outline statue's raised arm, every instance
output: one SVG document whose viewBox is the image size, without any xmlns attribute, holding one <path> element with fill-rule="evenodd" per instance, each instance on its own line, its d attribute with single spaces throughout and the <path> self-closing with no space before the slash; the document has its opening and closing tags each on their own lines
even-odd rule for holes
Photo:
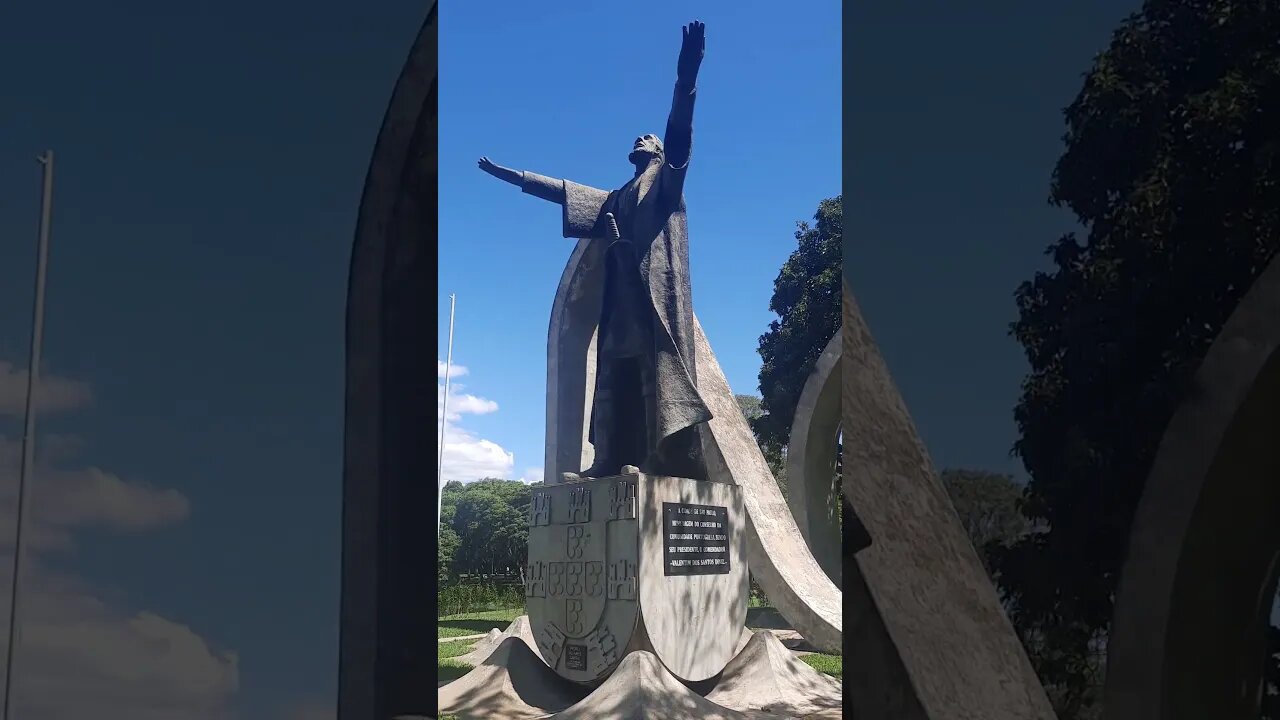
<svg viewBox="0 0 1280 720">
<path fill-rule="evenodd" d="M 525 193 L 562 206 L 563 235 L 570 238 L 588 238 L 603 237 L 607 234 L 601 220 L 607 203 L 636 203 L 650 189 L 656 190 L 654 208 L 665 217 L 682 205 L 684 178 L 691 154 L 693 114 L 697 77 L 705 50 L 705 24 L 695 20 L 682 28 L 682 44 L 677 64 L 677 77 L 664 141 L 651 134 L 637 137 L 628 158 L 636 171 L 632 181 L 614 193 L 533 172 L 516 170 L 499 165 L 485 157 L 479 158 L 478 167 L 488 174 L 521 189 Z M 630 237 L 649 223 L 634 226 L 632 220 L 633 211 L 623 210 L 615 214 L 625 236 Z"/>
<path fill-rule="evenodd" d="M 682 29 L 683 39 L 677 65 L 677 78 L 671 110 L 668 120 L 664 141 L 667 165 L 675 169 L 683 169 L 689 161 L 692 141 L 692 122 L 697 76 L 705 51 L 705 24 L 695 20 Z"/>
</svg>

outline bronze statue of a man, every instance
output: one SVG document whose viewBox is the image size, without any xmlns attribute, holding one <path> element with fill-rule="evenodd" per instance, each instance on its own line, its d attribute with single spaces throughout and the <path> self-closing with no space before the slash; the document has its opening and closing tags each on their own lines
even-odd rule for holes
<svg viewBox="0 0 1280 720">
<path fill-rule="evenodd" d="M 603 266 L 604 296 L 598 334 L 595 387 L 589 438 L 595 447 L 595 461 L 581 475 L 596 478 L 638 468 L 646 473 L 706 480 L 707 476 L 698 427 L 713 417 L 697 389 L 685 202 L 682 191 L 690 157 L 696 81 L 705 46 L 705 24 L 695 21 L 684 27 L 673 101 L 663 141 L 653 135 L 638 136 L 628 157 L 635 169 L 633 178 L 619 189 L 608 192 L 569 181 L 505 168 L 481 157 L 478 167 L 495 177 L 522 188 L 523 192 L 563 206 L 563 236 L 608 243 Z"/>
</svg>

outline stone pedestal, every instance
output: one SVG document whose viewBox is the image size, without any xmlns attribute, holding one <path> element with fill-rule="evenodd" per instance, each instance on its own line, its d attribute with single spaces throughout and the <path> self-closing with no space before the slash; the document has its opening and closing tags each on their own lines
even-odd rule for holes
<svg viewBox="0 0 1280 720">
<path fill-rule="evenodd" d="M 526 572 L 526 605 L 534 637 L 544 660 L 558 675 L 581 684 L 596 685 L 608 678 L 630 651 L 650 651 L 674 677 L 691 683 L 718 675 L 733 656 L 746 613 L 749 584 L 745 556 L 745 516 L 741 488 L 720 483 L 638 474 L 541 487 L 534 490 L 530 507 L 529 556 Z"/>
</svg>

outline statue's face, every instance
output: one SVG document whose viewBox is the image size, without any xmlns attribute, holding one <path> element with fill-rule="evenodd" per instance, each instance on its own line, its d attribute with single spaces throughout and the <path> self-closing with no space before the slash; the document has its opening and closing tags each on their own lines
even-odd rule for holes
<svg viewBox="0 0 1280 720">
<path fill-rule="evenodd" d="M 650 134 L 636 138 L 631 152 L 629 158 L 633 163 L 642 158 L 646 162 L 652 158 L 661 156 L 663 152 L 663 147 L 660 139 L 655 135 Z"/>
</svg>

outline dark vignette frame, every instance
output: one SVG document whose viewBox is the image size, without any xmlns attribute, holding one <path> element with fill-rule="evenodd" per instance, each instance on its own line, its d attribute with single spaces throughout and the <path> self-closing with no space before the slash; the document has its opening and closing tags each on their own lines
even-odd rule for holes
<svg viewBox="0 0 1280 720">
<path fill-rule="evenodd" d="M 841 193 L 847 187 L 853 187 L 852 171 L 855 166 L 850 143 L 847 139 L 855 130 L 851 125 L 850 100 L 853 96 L 856 70 L 848 42 L 854 35 L 855 26 L 852 13 L 846 11 L 841 15 L 842 33 L 841 61 L 842 65 L 841 110 L 842 114 L 841 173 Z M 841 526 L 842 540 L 841 557 L 842 579 L 854 578 L 857 571 L 854 555 L 869 545 L 871 540 L 843 490 L 844 485 L 851 479 L 844 476 L 842 483 L 841 501 L 843 515 L 846 520 Z M 852 657 L 856 643 L 850 639 L 849 626 L 854 614 L 846 582 L 842 584 L 842 660 Z M 852 235 L 848 230 L 847 214 L 842 239 L 842 294 L 853 283 L 848 266 L 843 260 L 853 255 Z M 846 667 L 842 673 L 842 711 L 847 716 L 852 716 L 853 709 L 849 692 L 849 674 L 852 668 Z M 842 462 L 842 474 L 847 471 L 848 465 Z M 841 402 L 844 403 L 843 384 L 841 390 Z M 842 346 L 844 330 L 841 325 Z M 844 313 L 842 296 L 842 319 Z"/>
<path fill-rule="evenodd" d="M 436 330 L 427 317 L 436 309 L 437 258 L 438 13 L 433 0 L 394 89 L 375 144 L 359 209 L 349 276 L 346 327 L 346 364 L 338 717 L 344 720 L 384 719 L 402 715 L 436 716 L 435 637 L 437 578 L 433 571 L 438 541 L 429 536 L 437 514 L 422 509 L 436 506 L 436 444 L 429 441 L 435 421 L 435 376 Z"/>
</svg>

